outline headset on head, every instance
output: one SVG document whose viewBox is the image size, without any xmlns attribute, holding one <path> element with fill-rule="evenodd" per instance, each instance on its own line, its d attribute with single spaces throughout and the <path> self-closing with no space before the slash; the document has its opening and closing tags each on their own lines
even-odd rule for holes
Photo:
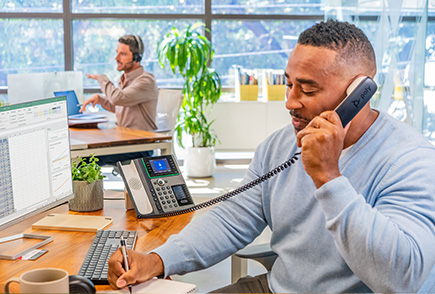
<svg viewBox="0 0 435 294">
<path fill-rule="evenodd" d="M 138 50 L 138 52 L 133 53 L 133 61 L 136 62 L 140 62 L 142 58 L 142 54 L 141 53 L 139 53 L 143 51 L 142 46 L 142 44 L 138 35 L 133 35 L 133 36 L 137 44 Z"/>
</svg>

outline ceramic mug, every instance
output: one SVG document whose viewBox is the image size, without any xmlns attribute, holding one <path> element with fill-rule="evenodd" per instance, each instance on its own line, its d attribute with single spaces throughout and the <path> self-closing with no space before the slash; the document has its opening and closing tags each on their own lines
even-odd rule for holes
<svg viewBox="0 0 435 294">
<path fill-rule="evenodd" d="M 20 286 L 20 293 L 69 293 L 69 275 L 67 271 L 63 269 L 55 268 L 42 268 L 36 269 L 23 273 L 20 277 L 14 277 L 8 280 L 4 286 L 5 293 L 10 293 L 9 289 L 9 285 L 14 282 L 18 283 Z"/>
</svg>

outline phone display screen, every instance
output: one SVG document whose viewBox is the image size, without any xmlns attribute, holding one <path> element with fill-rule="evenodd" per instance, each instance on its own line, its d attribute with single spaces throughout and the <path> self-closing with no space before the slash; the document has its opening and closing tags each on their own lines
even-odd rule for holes
<svg viewBox="0 0 435 294">
<path fill-rule="evenodd" d="M 148 174 L 150 178 L 156 178 L 160 177 L 169 176 L 179 175 L 179 172 L 173 159 L 169 156 L 164 156 L 144 158 L 141 159 Z"/>
<path fill-rule="evenodd" d="M 177 186 L 172 186 L 172 191 L 173 189 L 174 194 L 178 201 L 180 205 L 187 204 L 189 204 L 190 203 L 185 192 L 183 188 L 183 185 L 179 185 Z"/>
<path fill-rule="evenodd" d="M 172 173 L 172 171 L 168 162 L 166 158 L 162 158 L 164 159 L 154 160 L 150 160 L 151 167 L 154 173 L 155 174 L 168 173 Z"/>
</svg>

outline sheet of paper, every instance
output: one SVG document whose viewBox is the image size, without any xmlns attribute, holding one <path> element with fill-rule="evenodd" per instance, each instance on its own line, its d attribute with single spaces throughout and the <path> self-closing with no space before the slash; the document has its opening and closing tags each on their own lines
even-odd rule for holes
<svg viewBox="0 0 435 294">
<path fill-rule="evenodd" d="M 197 289 L 196 285 L 193 284 L 176 281 L 165 279 L 159 279 L 155 278 L 146 282 L 136 285 L 132 287 L 132 293 L 144 293 L 175 294 L 185 294 L 196 293 Z M 100 293 L 129 293 L 128 288 L 123 289 L 115 291 L 114 290 L 99 292 Z"/>
</svg>

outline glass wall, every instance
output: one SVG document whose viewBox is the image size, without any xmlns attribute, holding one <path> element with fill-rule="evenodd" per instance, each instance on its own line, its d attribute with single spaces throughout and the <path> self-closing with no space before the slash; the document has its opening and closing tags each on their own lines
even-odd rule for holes
<svg viewBox="0 0 435 294">
<path fill-rule="evenodd" d="M 370 1 L 342 1 L 338 6 L 330 5 L 325 11 L 325 16 L 351 22 L 363 28 L 371 41 L 376 52 L 378 73 L 375 78 L 379 88 L 378 95 L 371 102 L 373 106 L 382 111 L 388 112 L 397 118 L 404 121 L 422 131 L 422 127 L 424 59 L 424 47 L 426 32 L 428 5 L 427 1 L 387 1 L 374 0 Z"/>
<path fill-rule="evenodd" d="M 429 138 L 430 140 L 435 141 L 435 22 L 429 22 L 427 26 L 427 35 L 425 47 L 426 51 L 425 58 L 425 71 L 424 80 L 425 86 L 424 101 L 423 130 L 423 134 Z"/>
</svg>

